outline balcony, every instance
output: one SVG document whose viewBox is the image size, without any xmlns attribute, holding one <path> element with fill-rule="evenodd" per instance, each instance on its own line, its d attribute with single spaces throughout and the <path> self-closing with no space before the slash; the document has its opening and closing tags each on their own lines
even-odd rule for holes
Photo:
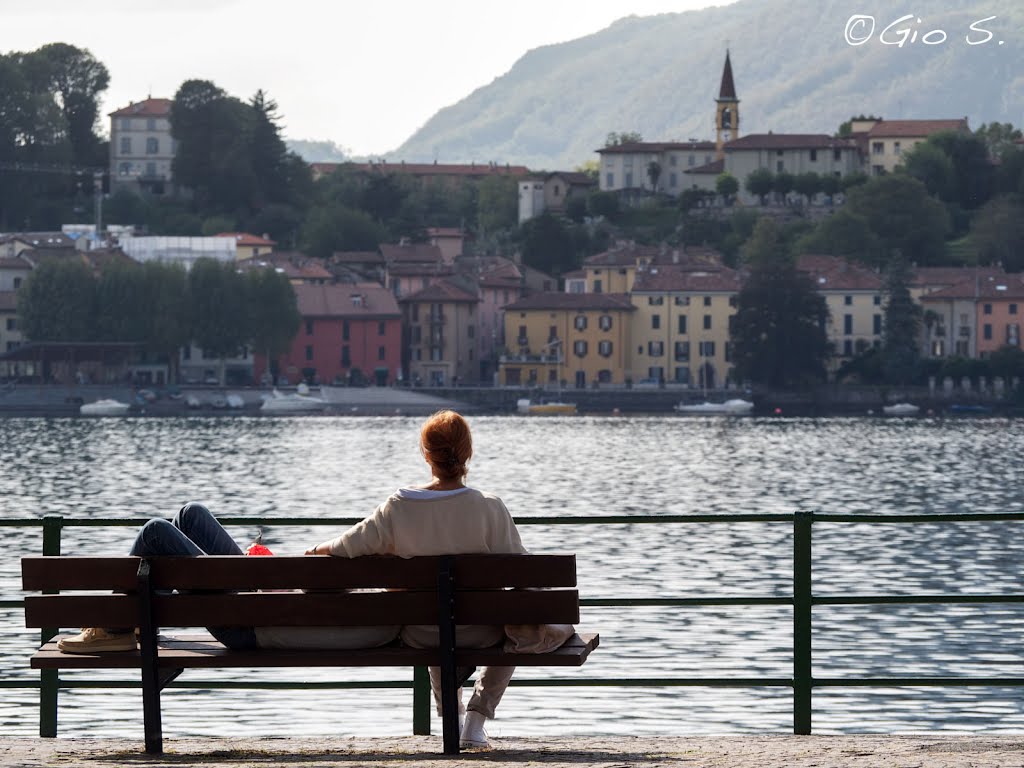
<svg viewBox="0 0 1024 768">
<path fill-rule="evenodd" d="M 561 361 L 558 355 L 543 355 L 525 353 L 516 355 L 512 354 L 499 356 L 499 363 L 504 364 L 508 363 L 512 364 L 519 363 L 550 364 L 557 364 Z"/>
</svg>

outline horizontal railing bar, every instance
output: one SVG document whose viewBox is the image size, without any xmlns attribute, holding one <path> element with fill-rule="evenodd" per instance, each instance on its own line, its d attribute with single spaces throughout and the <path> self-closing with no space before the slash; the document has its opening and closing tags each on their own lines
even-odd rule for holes
<svg viewBox="0 0 1024 768">
<path fill-rule="evenodd" d="M 576 525 L 698 523 L 734 523 L 739 522 L 792 523 L 795 515 L 791 513 L 737 514 L 637 515 L 526 516 L 513 518 L 518 525 Z M 1001 521 L 1024 521 L 1024 512 L 962 513 L 930 513 L 907 515 L 813 513 L 813 521 L 820 523 L 894 524 L 950 522 L 963 523 Z M 220 522 L 230 525 L 276 525 L 329 526 L 352 525 L 362 521 L 362 517 L 253 517 L 228 515 L 217 518 Z M 61 518 L 61 526 L 68 527 L 142 526 L 149 518 Z M 21 527 L 42 526 L 43 517 L 0 520 L 0 527 Z"/>
<path fill-rule="evenodd" d="M 1024 677 L 978 677 L 974 678 L 960 677 L 926 677 L 922 678 L 904 677 L 888 677 L 884 678 L 859 678 L 855 679 L 839 678 L 813 678 L 813 687 L 974 687 L 991 686 L 1020 687 L 1024 686 Z"/>
<path fill-rule="evenodd" d="M 812 597 L 813 605 L 857 605 L 880 604 L 966 604 L 989 603 L 1019 603 L 1024 602 L 1024 595 L 1016 594 L 958 594 L 954 595 L 879 595 L 836 597 Z"/>
<path fill-rule="evenodd" d="M 729 605 L 793 605 L 793 597 L 719 597 L 715 598 L 579 598 L 580 606 L 622 606 L 633 607 L 656 606 L 706 606 Z"/>
<path fill-rule="evenodd" d="M 0 600 L 0 609 L 15 608 L 20 608 L 24 606 L 24 599 L 19 599 L 17 600 Z"/>
</svg>

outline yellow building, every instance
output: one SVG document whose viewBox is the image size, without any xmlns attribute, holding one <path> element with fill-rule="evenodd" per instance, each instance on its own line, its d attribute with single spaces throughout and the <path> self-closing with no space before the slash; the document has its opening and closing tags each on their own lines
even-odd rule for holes
<svg viewBox="0 0 1024 768">
<path fill-rule="evenodd" d="M 882 339 L 883 302 L 882 298 L 883 278 L 873 270 L 838 257 L 825 255 L 801 255 L 797 262 L 797 268 L 808 275 L 814 283 L 817 293 L 825 299 L 829 312 L 827 336 L 832 348 L 831 367 L 835 369 L 842 360 L 860 353 L 873 346 L 880 346 Z"/>
<path fill-rule="evenodd" d="M 636 311 L 633 317 L 633 337 L 627 362 L 627 376 L 635 381 L 647 379 L 699 387 L 720 387 L 733 380 L 730 335 L 730 322 L 735 313 L 740 280 L 736 271 L 720 265 L 694 260 L 681 259 L 678 263 L 657 263 L 637 270 L 631 298 Z"/>
<path fill-rule="evenodd" d="M 859 142 L 864 159 L 865 171 L 872 175 L 880 175 L 893 172 L 902 163 L 904 154 L 933 134 L 948 131 L 963 133 L 969 133 L 967 118 L 958 119 L 856 120 L 851 124 L 852 137 Z"/>
<path fill-rule="evenodd" d="M 276 242 L 266 237 L 261 237 L 248 233 L 226 232 L 215 235 L 216 237 L 233 238 L 236 244 L 236 260 L 246 260 L 268 255 L 272 253 Z"/>
<path fill-rule="evenodd" d="M 499 359 L 499 383 L 508 386 L 532 386 L 584 388 L 602 384 L 622 385 L 626 382 L 625 361 L 631 345 L 630 318 L 636 309 L 624 294 L 592 293 L 548 293 L 532 294 L 505 307 L 506 354 Z"/>
</svg>

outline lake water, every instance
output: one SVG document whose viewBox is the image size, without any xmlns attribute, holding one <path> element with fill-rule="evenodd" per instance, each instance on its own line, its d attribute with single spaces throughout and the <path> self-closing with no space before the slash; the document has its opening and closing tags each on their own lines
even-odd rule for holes
<svg viewBox="0 0 1024 768">
<path fill-rule="evenodd" d="M 548 418 L 480 417 L 472 419 L 476 449 L 469 484 L 500 494 L 514 516 L 655 515 L 818 512 L 862 514 L 1024 512 L 1020 481 L 1024 457 L 1024 421 L 997 419 L 740 419 L 666 417 Z M 244 418 L 0 419 L 0 516 L 17 519 L 52 512 L 75 518 L 171 516 L 185 501 L 200 500 L 220 515 L 354 517 L 365 515 L 393 489 L 429 479 L 416 447 L 420 418 Z M 521 525 L 524 542 L 534 552 L 576 552 L 583 597 L 782 596 L 791 594 L 792 532 L 790 524 L 664 524 L 584 526 Z M 814 615 L 814 676 L 1021 675 L 1024 607 L 1007 605 L 818 607 Z M 1021 522 L 914 525 L 815 524 L 814 587 L 816 594 L 1006 593 L 1019 591 L 1024 551 Z M 550 677 L 596 677 L 791 676 L 792 611 L 784 606 L 681 608 L 584 608 L 580 629 L 601 632 L 602 644 L 583 668 L 555 670 Z M 789 689 L 512 687 L 489 730 L 493 736 L 547 733 L 786 733 L 793 727 Z M 277 691 L 168 689 L 163 696 L 166 735 L 411 734 L 411 690 Z M 814 732 L 934 731 L 1024 732 L 1024 690 L 1009 688 L 815 689 Z M 141 694 L 136 690 L 62 690 L 59 734 L 141 736 Z M 395 680 L 407 677 L 404 670 L 187 671 L 180 680 Z M 21 609 L 0 609 L 0 672 L 5 680 L 34 680 L 27 663 L 37 635 L 22 628 Z M 3 528 L 7 556 L 0 565 L 0 599 L 19 598 L 19 557 L 42 551 L 38 528 Z M 64 554 L 126 553 L 134 528 L 66 528 Z M 37 691 L 7 688 L 0 704 L 0 733 L 27 735 L 38 732 Z M 265 527 L 264 540 L 279 554 L 295 554 L 335 533 L 334 528 Z M 231 528 L 243 545 L 256 534 L 256 526 Z M 544 679 L 547 671 L 523 668 L 517 679 Z"/>
</svg>

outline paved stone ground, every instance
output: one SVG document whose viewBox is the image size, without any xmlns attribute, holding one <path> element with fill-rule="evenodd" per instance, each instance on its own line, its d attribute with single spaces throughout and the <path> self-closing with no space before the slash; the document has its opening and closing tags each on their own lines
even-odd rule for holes
<svg viewBox="0 0 1024 768">
<path fill-rule="evenodd" d="M 512 738 L 496 739 L 491 751 L 466 752 L 456 758 L 441 755 L 439 737 L 374 738 L 370 739 L 322 738 L 212 739 L 208 738 L 166 739 L 164 756 L 146 756 L 138 739 L 49 739 L 0 737 L 0 762 L 1 766 L 119 768 L 126 766 L 202 766 L 206 768 L 265 768 L 272 766 L 311 768 L 372 765 L 379 768 L 466 768 L 479 765 L 616 768 L 639 766 L 680 766 L 690 768 L 1018 768 L 1024 765 L 1024 736 L 788 736 L 682 737 L 616 737 Z"/>
</svg>

